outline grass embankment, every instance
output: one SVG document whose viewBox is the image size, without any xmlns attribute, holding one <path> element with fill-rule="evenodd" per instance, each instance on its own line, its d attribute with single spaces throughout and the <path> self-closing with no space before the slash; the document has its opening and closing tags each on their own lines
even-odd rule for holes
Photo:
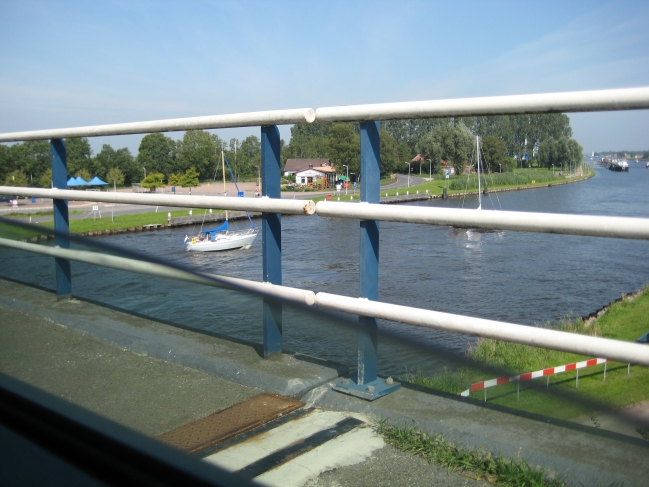
<svg viewBox="0 0 649 487">
<path fill-rule="evenodd" d="M 559 172 L 543 168 L 519 169 L 509 173 L 498 173 L 482 175 L 481 184 L 484 190 L 484 180 L 488 183 L 489 190 L 497 190 L 525 187 L 545 187 L 549 185 L 587 179 L 595 175 L 594 170 L 588 166 L 584 166 L 584 175 L 571 177 L 559 176 Z M 474 174 L 468 177 L 466 175 L 454 176 L 448 180 L 436 175 L 437 179 L 418 185 L 405 188 L 386 190 L 381 190 L 380 197 L 390 196 L 410 194 L 425 194 L 427 189 L 429 195 L 443 195 L 443 187 L 447 186 L 447 195 L 477 191 L 477 175 Z M 355 190 L 355 196 L 352 189 L 348 189 L 348 195 L 341 194 L 340 201 L 359 200 L 360 196 L 360 189 Z M 317 197 L 313 201 L 320 201 L 326 197 Z"/>
<path fill-rule="evenodd" d="M 70 220 L 70 229 L 71 233 L 84 234 L 91 232 L 126 229 L 139 227 L 152 224 L 166 224 L 168 220 L 167 212 L 128 214 L 111 217 L 110 215 L 94 219 L 91 215 L 83 219 L 76 219 Z M 5 229 L 0 231 L 6 234 L 16 234 L 20 235 L 11 238 L 26 238 L 39 234 L 39 232 L 35 232 L 17 228 L 17 227 L 8 228 L 10 225 L 1 225 Z M 172 217 L 188 216 L 189 210 L 179 210 L 170 212 Z M 203 215 L 205 210 L 193 209 L 193 216 Z M 53 222 L 46 222 L 39 225 L 49 228 L 53 228 Z M 221 210 L 213 210 L 213 213 L 221 213 Z M 27 236 L 21 236 L 24 232 Z"/>
<path fill-rule="evenodd" d="M 566 484 L 557 479 L 550 479 L 541 471 L 530 467 L 525 461 L 514 459 L 506 459 L 501 456 L 494 456 L 483 449 L 470 450 L 459 447 L 444 439 L 440 434 L 432 436 L 427 433 L 418 431 L 413 428 L 390 425 L 383 421 L 377 425 L 376 430 L 383 437 L 386 442 L 398 450 L 420 456 L 430 463 L 436 463 L 452 471 L 459 470 L 463 472 L 470 472 L 474 475 L 466 475 L 477 480 L 486 480 L 490 483 L 503 486 L 548 487 L 561 487 Z"/>
<path fill-rule="evenodd" d="M 591 401 L 596 402 L 600 410 L 619 408 L 649 399 L 649 368 L 631 365 L 631 373 L 627 376 L 627 363 L 608 362 L 605 382 L 603 376 L 604 364 L 579 370 L 579 387 L 576 388 L 576 371 L 550 376 L 550 390 L 569 391 L 586 401 L 574 401 L 565 395 L 547 393 L 545 386 L 545 378 L 520 383 L 520 400 L 517 400 L 517 383 L 509 383 L 487 389 L 488 402 L 560 419 L 571 419 L 595 413 Z M 486 339 L 481 339 L 475 347 L 468 352 L 470 358 L 505 371 L 502 375 L 516 375 L 593 358 L 574 354 Z M 611 305 L 607 312 L 587 327 L 580 318 L 564 320 L 553 327 L 565 331 L 633 342 L 649 330 L 649 288 L 645 288 L 641 295 L 632 301 L 624 299 Z M 448 371 L 432 377 L 425 376 L 421 373 L 408 375 L 403 379 L 422 386 L 456 394 L 467 389 L 473 383 L 494 378 L 493 374 L 488 375 L 475 368 L 463 368 L 456 371 Z M 470 394 L 475 399 L 484 400 L 484 390 Z"/>
</svg>

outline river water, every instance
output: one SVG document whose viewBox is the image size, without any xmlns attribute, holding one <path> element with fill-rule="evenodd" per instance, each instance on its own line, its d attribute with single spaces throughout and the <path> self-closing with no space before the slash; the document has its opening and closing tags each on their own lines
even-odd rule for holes
<svg viewBox="0 0 649 487">
<path fill-rule="evenodd" d="M 527 325 L 542 325 L 569 315 L 587 315 L 624 293 L 634 291 L 649 283 L 649 242 L 629 240 L 497 231 L 481 231 L 420 225 L 382 222 L 380 242 L 380 301 Z M 244 294 L 73 263 L 73 294 L 173 323 L 261 343 L 262 300 Z M 283 216 L 282 223 L 283 284 L 290 286 L 351 296 L 358 296 L 359 221 L 313 217 Z M 596 166 L 596 177 L 584 182 L 541 189 L 492 194 L 481 202 L 484 209 L 640 217 L 649 218 L 649 171 L 641 164 L 632 163 L 629 173 L 615 173 Z M 261 235 L 250 249 L 219 253 L 186 253 L 181 243 L 188 228 L 100 237 L 93 239 L 126 249 L 136 250 L 176 264 L 207 272 L 261 281 L 262 271 Z M 446 365 L 445 360 L 435 354 L 436 346 L 463 352 L 474 342 L 474 338 L 380 321 L 380 327 L 417 341 L 422 347 L 411 347 L 385 337 L 379 340 L 379 374 L 389 376 L 420 369 L 429 374 Z M 284 348 L 355 366 L 357 340 L 355 331 L 338 326 L 335 319 L 287 308 L 284 312 Z M 0 275 L 55 289 L 53 259 L 0 249 Z M 420 202 L 424 206 L 477 208 L 477 197 Z"/>
</svg>

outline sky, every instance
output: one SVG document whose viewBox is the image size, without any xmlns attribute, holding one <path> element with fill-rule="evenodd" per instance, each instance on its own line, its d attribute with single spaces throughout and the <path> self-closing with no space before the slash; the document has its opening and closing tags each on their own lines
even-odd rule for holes
<svg viewBox="0 0 649 487">
<path fill-rule="evenodd" d="M 279 109 L 522 94 L 649 86 L 649 1 L 539 1 L 334 1 L 136 1 L 0 0 L 0 133 Z M 649 110 L 570 114 L 573 135 L 588 153 L 593 151 L 649 149 Z M 114 148 L 128 147 L 135 156 L 142 135 L 90 138 L 95 153 L 107 142 Z M 257 127 L 213 131 L 226 140 L 260 134 Z M 291 126 L 281 126 L 281 136 L 288 141 Z M 167 134 L 178 139 L 183 133 Z"/>
</svg>

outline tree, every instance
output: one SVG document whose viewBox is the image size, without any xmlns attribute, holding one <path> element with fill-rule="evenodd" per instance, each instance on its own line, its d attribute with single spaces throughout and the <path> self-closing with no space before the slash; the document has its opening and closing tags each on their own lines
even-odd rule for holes
<svg viewBox="0 0 649 487">
<path fill-rule="evenodd" d="M 541 167 L 551 168 L 558 163 L 557 150 L 557 142 L 552 138 L 548 138 L 540 143 L 537 158 Z"/>
<path fill-rule="evenodd" d="M 431 165 L 429 172 L 434 173 L 439 172 L 442 155 L 441 147 L 439 143 L 432 132 L 429 132 L 420 139 L 416 148 L 418 153 L 425 157 L 428 160 L 430 160 L 429 164 Z"/>
<path fill-rule="evenodd" d="M 20 169 L 28 178 L 30 184 L 39 180 L 42 175 L 50 166 L 50 146 L 48 142 L 42 141 L 28 141 L 23 143 L 14 145 L 11 149 L 11 156 L 13 160 L 13 165 L 15 169 Z"/>
<path fill-rule="evenodd" d="M 291 129 L 291 140 L 285 151 L 282 151 L 282 169 L 288 158 L 318 158 L 327 157 L 328 149 L 328 135 L 332 124 L 326 123 L 315 122 L 310 124 L 295 124 Z"/>
<path fill-rule="evenodd" d="M 153 133 L 145 136 L 141 140 L 137 156 L 135 161 L 139 174 L 144 174 L 144 170 L 151 173 L 161 173 L 167 176 L 174 170 L 175 162 L 175 155 L 176 143 L 170 138 L 160 133 Z"/>
<path fill-rule="evenodd" d="M 160 173 L 150 173 L 141 181 L 140 185 L 145 188 L 155 191 L 158 187 L 164 187 L 167 185 L 164 181 L 164 174 Z"/>
<path fill-rule="evenodd" d="M 200 183 L 199 178 L 200 173 L 197 172 L 194 167 L 190 167 L 182 176 L 180 179 L 180 185 L 183 187 L 190 187 L 190 195 L 191 193 L 191 187 L 198 187 Z"/>
<path fill-rule="evenodd" d="M 430 133 L 428 137 L 422 137 L 422 141 L 418 145 L 421 149 L 426 151 L 431 158 L 435 161 L 444 160 L 449 161 L 456 171 L 456 175 L 462 173 L 473 148 L 474 140 L 473 136 L 466 126 L 460 122 L 450 121 L 437 127 Z"/>
<path fill-rule="evenodd" d="M 398 171 L 399 166 L 398 147 L 396 139 L 385 130 L 381 130 L 380 147 L 380 158 L 381 166 L 380 168 L 382 176 L 386 176 Z"/>
<path fill-rule="evenodd" d="M 65 139 L 65 143 L 67 158 L 67 173 L 75 175 L 85 168 L 86 174 L 93 170 L 93 162 L 91 159 L 92 151 L 87 138 L 72 138 L 68 139 Z"/>
<path fill-rule="evenodd" d="M 241 150 L 239 154 L 239 158 L 238 165 L 240 173 L 241 174 L 246 177 L 250 177 L 257 174 L 257 170 L 256 166 L 261 166 L 261 142 L 259 138 L 253 135 L 249 136 L 241 142 Z"/>
<path fill-rule="evenodd" d="M 177 164 L 173 172 L 180 171 L 185 171 L 193 167 L 198 173 L 209 177 L 215 174 L 217 164 L 220 160 L 220 151 L 226 145 L 217 135 L 211 134 L 203 130 L 190 130 L 185 132 L 183 139 L 177 145 Z"/>
<path fill-rule="evenodd" d="M 484 156 L 484 166 L 489 168 L 490 172 L 500 172 L 502 167 L 505 172 L 513 170 L 512 164 L 510 164 L 510 160 L 507 156 L 507 149 L 504 142 L 499 138 L 492 136 L 486 136 L 481 141 L 481 149 Z"/>
<path fill-rule="evenodd" d="M 351 124 L 347 123 L 335 123 L 331 125 L 328 136 L 328 158 L 337 171 L 343 173 L 343 165 L 349 166 L 349 171 L 360 175 L 360 138 L 355 132 Z"/>
<path fill-rule="evenodd" d="M 41 176 L 39 179 L 39 187 L 44 188 L 51 188 L 52 186 L 52 172 L 51 168 L 48 168 Z"/>
<path fill-rule="evenodd" d="M 114 185 L 121 186 L 123 185 L 125 180 L 125 176 L 123 172 L 117 167 L 113 167 L 107 171 L 105 180 L 109 183 L 113 183 Z"/>
<path fill-rule="evenodd" d="M 80 177 L 84 179 L 85 181 L 89 181 L 93 178 L 89 171 L 85 168 L 81 168 L 73 175 L 76 177 Z"/>
<path fill-rule="evenodd" d="M 168 180 L 168 184 L 172 186 L 179 186 L 181 185 L 181 181 L 182 175 L 181 175 L 173 173 L 169 176 Z"/>
<path fill-rule="evenodd" d="M 15 170 L 6 176 L 5 182 L 5 186 L 24 187 L 28 186 L 29 182 L 26 176 L 23 172 L 19 170 Z"/>
</svg>

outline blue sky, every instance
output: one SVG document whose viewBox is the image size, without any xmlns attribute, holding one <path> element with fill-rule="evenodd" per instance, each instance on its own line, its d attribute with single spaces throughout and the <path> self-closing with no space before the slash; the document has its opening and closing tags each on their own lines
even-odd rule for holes
<svg viewBox="0 0 649 487">
<path fill-rule="evenodd" d="M 0 132 L 5 132 L 289 108 L 581 90 L 649 86 L 649 1 L 465 1 L 443 2 L 403 1 L 250 2 L 208 1 L 60 1 L 0 0 Z M 649 110 L 570 115 L 575 137 L 587 151 L 616 149 L 649 150 Z M 95 152 L 105 143 L 137 151 L 141 135 L 90 139 Z M 259 129 L 233 129 L 216 131 L 223 138 L 258 135 Z M 282 127 L 282 137 L 290 138 L 290 127 Z"/>
</svg>

